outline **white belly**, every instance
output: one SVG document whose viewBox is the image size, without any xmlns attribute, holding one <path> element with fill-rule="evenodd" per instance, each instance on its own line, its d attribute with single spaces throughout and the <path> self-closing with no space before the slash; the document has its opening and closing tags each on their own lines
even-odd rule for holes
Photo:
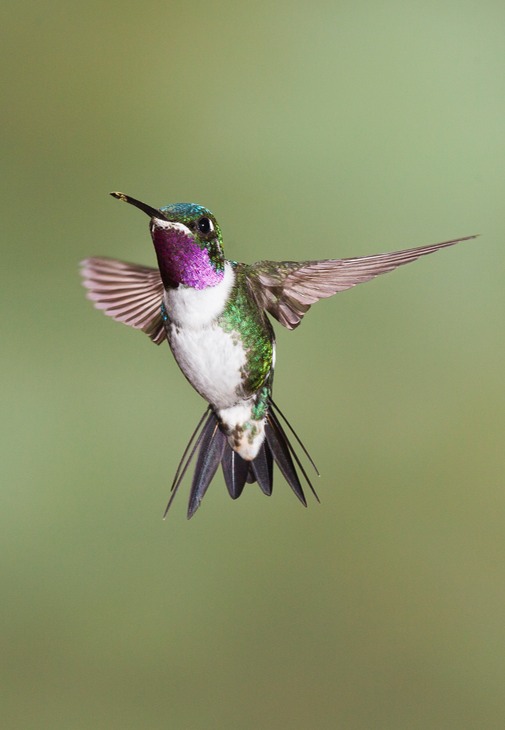
<svg viewBox="0 0 505 730">
<path fill-rule="evenodd" d="M 231 407 L 241 400 L 241 374 L 246 362 L 245 352 L 240 342 L 230 334 L 225 332 L 216 324 L 201 328 L 178 327 L 172 323 L 169 327 L 169 340 L 172 351 L 179 366 L 194 388 L 210 403 L 218 409 Z"/>
</svg>

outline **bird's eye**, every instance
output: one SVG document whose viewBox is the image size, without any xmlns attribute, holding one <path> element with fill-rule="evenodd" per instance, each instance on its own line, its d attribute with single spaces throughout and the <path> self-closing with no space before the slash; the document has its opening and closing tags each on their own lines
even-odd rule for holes
<svg viewBox="0 0 505 730">
<path fill-rule="evenodd" d="M 205 216 L 200 218 L 197 222 L 197 227 L 200 233 L 205 235 L 213 231 L 214 227 L 212 221 L 207 217 Z"/>
</svg>

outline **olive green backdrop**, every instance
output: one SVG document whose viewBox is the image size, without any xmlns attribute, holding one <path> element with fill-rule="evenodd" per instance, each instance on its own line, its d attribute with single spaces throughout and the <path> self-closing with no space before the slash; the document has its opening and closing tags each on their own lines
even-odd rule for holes
<svg viewBox="0 0 505 730">
<path fill-rule="evenodd" d="M 502 2 L 199 2 L 26 2 L 6 3 L 1 13 L 2 151 L 1 515 L 0 550 L 2 597 L 2 727 L 18 730 L 115 728 L 388 730 L 505 727 L 505 482 L 504 478 L 505 10 Z M 211 207 L 223 227 L 227 254 L 237 260 L 320 258 L 368 254 L 479 233 L 478 238 L 315 306 L 295 333 L 279 330 L 275 397 L 308 445 L 323 475 L 316 481 L 322 502 L 303 510 L 279 475 L 270 500 L 252 487 L 234 504 L 218 475 L 194 520 L 186 522 L 187 480 L 166 523 L 161 520 L 174 468 L 204 405 L 179 372 L 166 346 L 155 348 L 145 336 L 105 318 L 86 301 L 77 273 L 78 260 L 96 253 L 146 263 L 155 262 L 144 215 L 107 197 L 118 188 L 155 206 L 190 200 Z"/>
</svg>

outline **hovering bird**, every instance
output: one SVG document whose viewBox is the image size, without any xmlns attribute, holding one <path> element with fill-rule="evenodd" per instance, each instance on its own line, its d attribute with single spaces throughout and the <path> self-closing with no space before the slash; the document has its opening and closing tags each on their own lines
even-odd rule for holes
<svg viewBox="0 0 505 730">
<path fill-rule="evenodd" d="M 166 514 L 193 457 L 197 454 L 187 513 L 189 520 L 198 508 L 209 485 L 221 463 L 228 492 L 234 500 L 240 496 L 246 483 L 256 482 L 266 495 L 272 494 L 274 461 L 300 501 L 306 506 L 306 500 L 295 463 L 317 499 L 317 494 L 279 419 L 283 419 L 317 472 L 315 465 L 302 443 L 272 399 L 272 385 L 275 361 L 275 337 L 267 312 L 289 330 L 297 327 L 312 304 L 417 259 L 475 236 L 389 253 L 353 258 L 296 262 L 261 261 L 250 265 L 225 259 L 221 229 L 215 217 L 207 208 L 191 203 L 170 204 L 156 209 L 122 193 L 112 192 L 112 196 L 139 208 L 150 217 L 150 231 L 158 261 L 158 269 L 101 257 L 88 258 L 81 263 L 81 271 L 88 298 L 107 315 L 145 333 L 158 345 L 167 340 L 177 363 L 189 382 L 209 404 L 187 446 L 175 475 Z"/>
</svg>

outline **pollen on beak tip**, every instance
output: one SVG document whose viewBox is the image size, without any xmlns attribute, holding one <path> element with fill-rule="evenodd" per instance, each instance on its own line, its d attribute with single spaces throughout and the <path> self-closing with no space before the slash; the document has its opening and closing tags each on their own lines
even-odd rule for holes
<svg viewBox="0 0 505 730">
<path fill-rule="evenodd" d="M 129 202 L 127 200 L 127 196 L 124 194 L 120 192 L 111 192 L 110 195 L 125 202 Z"/>
</svg>

